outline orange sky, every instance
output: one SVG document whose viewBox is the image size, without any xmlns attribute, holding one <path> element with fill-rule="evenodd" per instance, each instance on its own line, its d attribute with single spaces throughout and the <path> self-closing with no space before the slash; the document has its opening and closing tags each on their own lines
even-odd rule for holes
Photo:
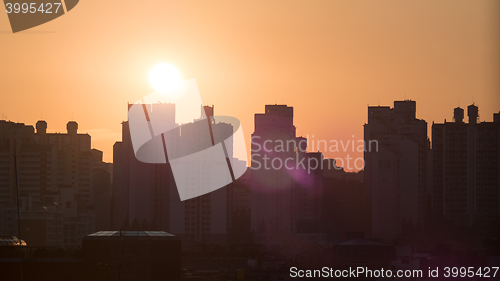
<svg viewBox="0 0 500 281">
<path fill-rule="evenodd" d="M 105 161 L 112 161 L 112 144 L 121 138 L 121 122 L 127 118 L 127 102 L 134 102 L 153 91 L 148 80 L 148 72 L 156 63 L 165 62 L 175 65 L 185 79 L 196 78 L 204 104 L 215 104 L 216 115 L 229 115 L 241 119 L 248 141 L 253 129 L 253 114 L 264 111 L 264 104 L 287 104 L 295 107 L 295 124 L 299 135 L 314 135 L 316 139 L 346 140 L 363 138 L 363 125 L 367 119 L 367 105 L 391 105 L 394 100 L 411 99 L 417 101 L 417 117 L 425 119 L 430 124 L 452 118 L 453 108 L 458 105 L 465 107 L 473 101 L 479 106 L 481 120 L 491 121 L 493 112 L 500 111 L 500 1 L 451 0 L 447 1 L 381 1 L 293 0 L 271 1 L 242 0 L 119 1 L 115 0 L 97 1 L 83 0 L 65 16 L 43 25 L 17 34 L 11 34 L 6 12 L 0 14 L 0 117 L 33 125 L 42 117 L 48 122 L 48 132 L 65 132 L 67 122 L 72 118 L 79 123 L 79 131 L 91 134 L 94 148 L 104 150 Z M 327 153 L 327 157 L 346 157 L 342 154 Z M 358 153 L 351 153 L 351 157 L 363 157 Z"/>
</svg>

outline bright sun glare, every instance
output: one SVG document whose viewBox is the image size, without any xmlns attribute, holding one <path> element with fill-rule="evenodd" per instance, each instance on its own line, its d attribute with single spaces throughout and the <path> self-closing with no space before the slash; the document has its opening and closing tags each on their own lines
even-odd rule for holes
<svg viewBox="0 0 500 281">
<path fill-rule="evenodd" d="M 162 93 L 166 93 L 170 92 L 176 88 L 179 84 L 181 80 L 181 76 L 177 69 L 173 66 L 167 63 L 164 63 L 154 66 L 149 75 L 149 80 L 153 88 L 157 91 Z"/>
</svg>

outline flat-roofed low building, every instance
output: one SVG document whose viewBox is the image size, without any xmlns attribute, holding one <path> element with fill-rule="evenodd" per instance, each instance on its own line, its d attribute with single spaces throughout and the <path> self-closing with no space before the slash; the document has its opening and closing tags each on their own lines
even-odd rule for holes
<svg viewBox="0 0 500 281">
<path fill-rule="evenodd" d="M 83 240 L 83 261 L 87 267 L 88 276 L 89 280 L 152 280 L 180 280 L 181 266 L 181 241 L 177 236 L 161 231 L 101 231 L 86 236 Z"/>
</svg>

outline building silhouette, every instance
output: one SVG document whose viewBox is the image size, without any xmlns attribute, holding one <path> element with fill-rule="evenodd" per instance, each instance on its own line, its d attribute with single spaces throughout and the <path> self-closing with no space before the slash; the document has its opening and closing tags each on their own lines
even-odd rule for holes
<svg viewBox="0 0 500 281">
<path fill-rule="evenodd" d="M 296 226 L 292 218 L 292 189 L 294 184 L 292 178 L 285 169 L 266 169 L 262 167 L 257 169 L 258 164 L 263 164 L 265 156 L 281 159 L 283 161 L 287 158 L 291 157 L 295 158 L 296 150 L 295 144 L 291 143 L 291 147 L 287 147 L 282 151 L 275 151 L 272 145 L 269 153 L 262 148 L 260 149 L 255 145 L 263 146 L 265 141 L 271 141 L 272 143 L 294 141 L 296 138 L 296 129 L 293 123 L 293 107 L 289 107 L 285 105 L 266 105 L 264 114 L 255 114 L 255 130 L 252 136 L 252 184 L 252 230 L 256 233 L 263 236 L 262 239 L 272 239 L 272 235 L 280 235 L 280 233 L 290 233 L 295 232 Z"/>
<path fill-rule="evenodd" d="M 369 222 L 371 222 L 371 210 L 369 210 L 370 203 L 368 198 L 364 198 L 363 171 L 353 172 L 346 172 L 342 169 L 324 169 L 324 176 L 323 213 L 322 221 L 324 226 L 324 231 L 333 239 L 348 239 L 352 233 L 369 233 L 371 229 Z M 325 163 L 324 167 L 328 167 Z"/>
<path fill-rule="evenodd" d="M 96 231 L 102 231 L 111 229 L 111 202 L 112 170 L 112 163 L 107 163 L 103 162 L 103 152 L 96 149 L 91 150 L 93 161 L 93 173 L 92 182 L 93 190 L 92 188 L 93 198 L 93 210 L 96 216 Z"/>
<path fill-rule="evenodd" d="M 67 125 L 67 133 L 47 133 L 47 122 L 38 120 L 35 133 L 33 126 L 5 121 L 0 121 L 0 163 L 1 168 L 0 181 L 0 228 L 4 235 L 18 235 L 31 246 L 42 246 L 72 248 L 81 248 L 81 239 L 87 234 L 96 231 L 96 218 L 99 214 L 99 227 L 105 228 L 109 227 L 109 214 L 106 210 L 110 193 L 109 166 L 102 162 L 102 152 L 91 149 L 91 135 L 78 133 L 78 124 L 71 120 Z M 17 206 L 19 206 L 21 233 L 18 233 Z M 19 202 L 17 202 L 17 186 L 19 195 Z"/>
<path fill-rule="evenodd" d="M 499 223 L 500 207 L 500 113 L 494 113 L 493 122 L 479 122 L 479 111 L 477 106 L 473 104 L 467 107 L 468 123 L 464 122 L 464 111 L 461 107 L 454 108 L 453 122 L 433 123 L 432 128 L 432 157 L 433 171 L 432 204 L 433 212 L 436 222 L 457 227 L 473 227 L 489 228 L 493 225 Z"/>
<path fill-rule="evenodd" d="M 171 234 L 161 231 L 101 231 L 87 235 L 83 240 L 82 261 L 86 266 L 86 280 L 164 280 L 166 279 L 176 281 L 181 280 L 181 242 L 179 238 Z"/>
<path fill-rule="evenodd" d="M 247 170 L 239 179 L 227 186 L 227 242 L 229 245 L 240 244 L 250 244 L 253 242 L 253 238 L 251 234 L 251 170 Z"/>
<path fill-rule="evenodd" d="M 227 232 L 232 220 L 232 214 L 228 210 L 244 208 L 231 201 L 231 197 L 236 200 L 249 191 L 242 187 L 233 191 L 229 186 L 235 185 L 240 186 L 243 179 L 218 190 L 187 200 L 181 201 L 169 163 L 143 163 L 135 157 L 132 145 L 128 120 L 122 123 L 122 141 L 115 143 L 114 148 L 112 206 L 113 228 L 124 230 L 157 230 L 166 231 L 176 235 L 183 240 L 183 250 L 194 250 L 201 244 L 226 244 Z M 174 125 L 175 128 L 164 134 L 165 139 L 169 141 L 171 149 L 167 151 L 169 159 L 176 158 L 191 154 L 195 151 L 202 150 L 212 145 L 208 128 L 207 119 L 202 116 L 212 117 L 214 113 L 214 106 L 202 106 L 199 118 L 190 123 Z M 175 115 L 175 104 L 154 103 L 143 105 L 150 117 L 172 124 L 176 124 Z M 214 141 L 225 139 L 233 134 L 233 125 L 211 119 L 211 124 Z M 215 175 L 201 171 L 196 172 L 202 177 L 195 177 L 189 174 L 184 175 L 189 178 L 183 179 L 195 186 L 202 186 L 214 180 L 218 180 Z M 197 161 L 205 163 L 215 169 L 219 166 L 227 168 L 228 162 L 215 162 L 211 159 L 206 159 L 201 156 Z M 226 147 L 229 157 L 233 156 L 233 147 L 230 141 Z M 239 161 L 232 159 L 233 165 Z"/>
<path fill-rule="evenodd" d="M 322 164 L 324 159 L 322 152 L 307 152 L 307 139 L 303 137 L 297 137 L 297 155 L 298 161 L 303 161 L 303 163 L 311 163 L 311 167 L 302 170 L 297 167 L 295 173 L 291 174 L 295 184 L 294 191 L 292 194 L 293 215 L 296 222 L 296 231 L 299 233 L 323 233 L 324 229 L 321 221 L 324 202 L 325 183 Z M 314 167 L 317 162 L 319 167 Z"/>
<path fill-rule="evenodd" d="M 255 114 L 255 130 L 252 135 L 251 192 L 251 228 L 255 235 L 255 243 L 263 245 L 268 248 L 278 245 L 283 246 L 298 244 L 297 240 L 309 242 L 313 244 L 324 242 L 324 235 L 317 230 L 321 220 L 322 200 L 321 196 L 323 191 L 321 164 L 323 160 L 322 152 L 311 153 L 307 152 L 307 139 L 296 137 L 296 129 L 293 123 L 293 108 L 286 105 L 265 105 L 265 114 Z M 307 166 L 308 160 L 313 158 L 318 165 L 311 167 Z M 306 164 L 305 168 L 295 164 L 302 159 Z"/>
<path fill-rule="evenodd" d="M 371 218 L 372 234 L 377 237 L 384 238 L 396 238 L 401 232 L 403 227 L 410 225 L 413 227 L 422 226 L 427 216 L 428 202 L 430 194 L 427 188 L 428 174 L 427 156 L 429 152 L 429 141 L 427 137 L 427 121 L 416 118 L 416 102 L 409 100 L 395 101 L 393 109 L 388 106 L 368 106 L 368 123 L 364 125 L 365 155 L 365 170 L 364 174 L 365 196 L 371 199 Z"/>
<path fill-rule="evenodd" d="M 116 142 L 113 147 L 113 170 L 112 207 L 112 229 L 119 230 L 159 230 L 168 231 L 170 227 L 170 208 L 169 204 L 170 198 L 175 191 L 172 173 L 168 164 L 158 164 L 144 163 L 137 160 L 134 154 L 130 135 L 129 122 L 125 120 L 122 124 L 122 141 Z M 146 109 L 151 116 L 156 116 L 165 122 L 175 124 L 175 105 L 171 104 L 155 104 L 155 106 L 149 105 L 145 105 Z M 128 104 L 128 110 L 133 105 Z"/>
</svg>

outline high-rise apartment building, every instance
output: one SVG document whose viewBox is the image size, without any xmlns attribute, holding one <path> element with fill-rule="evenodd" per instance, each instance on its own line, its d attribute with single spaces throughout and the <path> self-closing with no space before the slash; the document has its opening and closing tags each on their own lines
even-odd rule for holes
<svg viewBox="0 0 500 281">
<path fill-rule="evenodd" d="M 295 159 L 296 149 L 295 138 L 296 140 L 296 129 L 293 123 L 293 107 L 289 107 L 285 105 L 266 105 L 264 114 L 255 114 L 255 130 L 252 136 L 251 144 L 252 190 L 252 230 L 256 233 L 263 235 L 268 235 L 294 232 L 296 228 L 292 219 L 292 191 L 294 184 L 291 176 L 287 170 L 282 168 L 278 169 L 270 168 L 272 161 L 284 161 L 288 158 Z M 285 144 L 284 149 L 279 150 L 274 148 L 281 142 Z M 265 162 L 268 157 L 271 163 Z M 268 168 L 264 167 L 267 163 Z"/>
<path fill-rule="evenodd" d="M 112 225 L 113 229 L 128 230 L 131 226 L 134 231 L 140 229 L 147 230 L 151 229 L 158 230 L 170 231 L 170 197 L 176 195 L 175 185 L 173 181 L 171 170 L 168 164 L 160 164 L 144 163 L 136 159 L 133 149 L 130 133 L 129 122 L 125 120 L 122 124 L 122 141 L 114 143 L 113 152 L 113 177 L 112 200 Z M 172 124 L 175 124 L 175 104 L 150 104 L 144 106 L 150 115 Z M 129 104 L 128 109 L 133 105 Z"/>
<path fill-rule="evenodd" d="M 304 239 L 317 240 L 319 236 L 311 233 L 312 225 L 319 223 L 321 214 L 322 173 L 321 169 L 323 158 L 321 152 L 311 153 L 306 152 L 308 139 L 296 137 L 296 129 L 293 123 L 293 108 L 285 105 L 265 105 L 265 114 L 255 114 L 255 130 L 252 136 L 251 144 L 252 148 L 251 165 L 252 170 L 251 185 L 251 200 L 252 204 L 251 215 L 251 227 L 255 235 L 255 242 L 270 247 L 277 245 L 285 246 L 295 239 Z"/>
<path fill-rule="evenodd" d="M 112 202 L 113 200 L 113 227 L 117 229 L 148 230 L 162 230 L 179 236 L 183 241 L 183 249 L 192 249 L 199 244 L 225 244 L 228 224 L 228 208 L 234 208 L 233 204 L 228 204 L 228 195 L 229 189 L 223 188 L 185 201 L 181 201 L 169 163 L 155 164 L 141 162 L 135 157 L 132 145 L 128 120 L 122 123 L 122 142 L 115 143 L 114 148 Z M 177 128 L 169 131 L 166 137 L 176 149 L 167 151 L 169 157 L 177 157 L 194 153 L 185 149 L 191 148 L 206 148 L 207 143 L 211 143 L 208 132 L 208 123 L 202 121 L 202 116 L 212 117 L 214 113 L 214 107 L 204 106 L 200 112 L 200 119 L 193 120 L 194 122 L 172 126 Z M 175 124 L 175 104 L 148 104 L 143 106 L 151 118 Z M 204 171 L 196 171 L 196 175 L 186 174 L 185 182 L 192 182 L 193 186 L 202 186 L 212 181 L 217 181 L 217 175 L 208 173 Z M 219 140 L 226 136 L 231 136 L 233 132 L 233 125 L 222 122 L 216 122 L 211 118 L 211 126 L 214 140 Z M 226 168 L 228 164 L 225 160 L 219 163 L 211 159 L 205 159 L 202 155 L 196 160 L 211 166 L 222 166 Z M 230 158 L 233 154 L 233 146 L 231 142 L 225 147 Z M 240 163 L 233 159 L 232 163 Z"/>
<path fill-rule="evenodd" d="M 47 133 L 47 122 L 38 120 L 35 133 L 33 126 L 10 122 L 0 121 L 0 202 L 1 210 L 0 229 L 7 234 L 16 234 L 26 240 L 29 245 L 74 248 L 80 247 L 82 237 L 96 230 L 96 211 L 95 190 L 99 188 L 101 197 L 109 193 L 110 183 L 105 179 L 98 182 L 93 182 L 94 174 L 106 166 L 102 162 L 102 158 L 94 160 L 92 153 L 101 153 L 97 150 L 91 150 L 91 137 L 87 134 L 78 134 L 78 124 L 73 121 L 67 123 L 67 133 Z M 19 235 L 17 216 L 17 206 L 19 206 L 21 231 Z M 101 226 L 106 227 L 105 217 Z M 109 201 L 100 203 L 109 206 Z M 99 168 L 95 169 L 96 164 Z"/>
<path fill-rule="evenodd" d="M 365 195 L 371 198 L 371 207 L 372 215 L 371 220 L 372 234 L 377 237 L 391 239 L 401 233 L 402 225 L 411 224 L 415 227 L 423 224 L 427 216 L 427 206 L 430 195 L 427 186 L 427 156 L 429 152 L 429 141 L 427 137 L 427 121 L 416 118 L 416 102 L 409 100 L 395 101 L 393 109 L 388 106 L 368 106 L 368 123 L 364 125 L 365 155 L 365 170 L 364 175 Z"/>
<path fill-rule="evenodd" d="M 436 123 L 432 124 L 432 160 L 433 168 L 432 209 L 436 222 L 449 224 L 459 227 L 471 226 L 478 227 L 488 227 L 498 222 L 500 212 L 500 113 L 494 113 L 493 122 L 479 122 L 479 111 L 477 106 L 473 104 L 467 107 L 468 123 L 464 123 L 464 111 L 461 107 L 454 108 L 454 118 L 453 122 Z"/>
</svg>

